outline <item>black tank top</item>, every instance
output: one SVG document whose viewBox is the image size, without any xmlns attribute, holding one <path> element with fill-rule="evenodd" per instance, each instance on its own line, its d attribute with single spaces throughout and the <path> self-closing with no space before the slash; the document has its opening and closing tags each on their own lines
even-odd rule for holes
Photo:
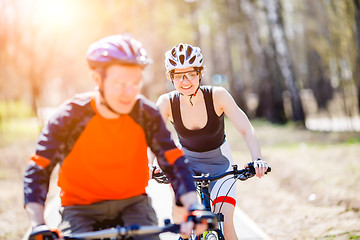
<svg viewBox="0 0 360 240">
<path fill-rule="evenodd" d="M 217 148 L 221 146 L 225 139 L 224 124 L 224 113 L 219 117 L 216 113 L 214 107 L 213 101 L 212 90 L 213 90 L 211 86 L 201 86 L 200 89 L 203 93 L 204 98 L 205 102 L 208 119 L 206 124 L 203 128 L 194 130 L 190 130 L 185 127 L 182 121 L 180 109 L 180 94 L 178 91 L 174 91 L 169 94 L 170 101 L 173 120 L 173 124 L 178 135 L 180 143 L 182 146 L 192 151 L 201 152 L 209 151 Z"/>
</svg>

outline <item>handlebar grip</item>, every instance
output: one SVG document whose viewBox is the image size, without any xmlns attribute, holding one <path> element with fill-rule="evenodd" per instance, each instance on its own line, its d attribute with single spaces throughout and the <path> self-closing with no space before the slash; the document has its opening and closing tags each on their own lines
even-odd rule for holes
<svg viewBox="0 0 360 240">
<path fill-rule="evenodd" d="M 249 166 L 249 170 L 251 174 L 255 174 L 254 162 L 251 162 L 247 164 Z M 270 172 L 271 172 L 271 168 L 272 167 L 268 166 L 267 171 L 264 173 L 266 174 Z"/>
</svg>

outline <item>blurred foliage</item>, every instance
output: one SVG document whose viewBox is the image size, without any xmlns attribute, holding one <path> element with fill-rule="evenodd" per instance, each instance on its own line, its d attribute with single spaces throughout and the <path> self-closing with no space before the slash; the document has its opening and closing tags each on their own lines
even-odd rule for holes
<svg viewBox="0 0 360 240">
<path fill-rule="evenodd" d="M 2 121 L 0 121 L 0 147 L 2 147 L 6 146 L 15 142 L 20 142 L 27 141 L 31 140 L 31 143 L 35 141 L 40 131 L 40 127 L 39 124 L 35 118 L 31 118 L 21 119 L 16 118 L 14 119 L 6 119 Z"/>
<path fill-rule="evenodd" d="M 30 103 L 33 113 L 37 114 L 39 108 L 57 105 L 75 93 L 92 90 L 95 85 L 89 81 L 87 64 L 84 57 L 89 44 L 107 35 L 129 33 L 141 41 L 154 61 L 153 65 L 147 68 L 144 75 L 145 84 L 143 93 L 152 100 L 156 100 L 159 95 L 171 89 L 171 83 L 165 78 L 164 53 L 176 44 L 183 42 L 200 46 L 205 58 L 205 70 L 204 83 L 212 84 L 213 76 L 225 76 L 226 82 L 216 82 L 227 88 L 241 108 L 251 117 L 263 118 L 274 123 L 285 123 L 289 120 L 302 121 L 319 113 L 331 118 L 334 114 L 330 106 L 337 95 L 341 101 L 341 107 L 336 114 L 350 117 L 359 115 L 359 91 L 360 87 L 359 54 L 359 4 L 357 0 L 321 0 L 317 1 L 275 0 L 139 0 L 128 1 L 108 0 L 30 0 L 2 0 L 0 6 L 0 100 L 9 101 L 21 99 Z M 315 109 L 308 111 L 308 98 L 304 99 L 304 90 L 311 93 L 315 102 Z"/>
<path fill-rule="evenodd" d="M 0 101 L 0 118 L 25 118 L 34 117 L 32 113 L 31 106 L 27 103 L 21 100 L 17 100 L 19 101 Z"/>
<path fill-rule="evenodd" d="M 31 107 L 31 105 L 23 101 L 19 100 L 17 101 L 0 101 L 0 147 L 7 144 L 17 141 L 27 139 L 33 139 L 39 132 L 40 126 L 33 114 Z"/>
</svg>

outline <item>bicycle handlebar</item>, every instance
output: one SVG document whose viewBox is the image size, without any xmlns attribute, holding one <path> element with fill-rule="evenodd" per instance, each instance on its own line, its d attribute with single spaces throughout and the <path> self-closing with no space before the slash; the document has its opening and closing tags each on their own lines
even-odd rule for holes
<svg viewBox="0 0 360 240">
<path fill-rule="evenodd" d="M 93 239 L 112 238 L 129 237 L 135 235 L 158 234 L 165 232 L 169 232 L 178 233 L 181 225 L 174 224 L 170 224 L 163 227 L 157 226 L 144 226 L 134 225 L 127 227 L 123 227 L 117 226 L 116 228 L 112 228 L 101 230 L 89 232 L 79 233 L 74 233 L 69 236 L 65 236 L 64 239 Z"/>
<path fill-rule="evenodd" d="M 137 235 L 143 235 L 158 234 L 166 232 L 179 233 L 180 231 L 180 224 L 171 224 L 169 219 L 167 219 L 164 226 L 148 226 L 132 225 L 128 227 L 124 227 L 118 226 L 116 228 L 112 228 L 101 230 L 89 232 L 79 233 L 74 233 L 70 235 L 64 237 L 64 239 L 69 240 L 69 239 L 76 240 L 92 239 L 105 238 L 109 238 L 124 239 L 125 237 L 129 237 Z M 193 221 L 195 223 L 207 223 L 210 230 L 217 228 L 217 223 L 216 216 L 213 212 L 209 211 L 194 211 L 189 217 L 189 221 Z"/>
<path fill-rule="evenodd" d="M 255 169 L 253 165 L 253 162 L 249 162 L 251 163 L 248 163 L 248 167 L 240 170 L 237 169 L 238 165 L 231 165 L 233 166 L 233 170 L 225 172 L 219 175 L 211 176 L 208 174 L 203 174 L 200 176 L 193 176 L 194 181 L 197 182 L 209 182 L 218 180 L 228 175 L 234 175 L 234 178 L 236 178 L 242 181 L 244 181 L 254 176 L 255 176 Z M 155 168 L 153 171 L 153 179 L 155 179 L 158 183 L 162 183 L 166 184 L 170 182 L 169 181 L 165 174 L 163 172 L 155 173 L 154 174 Z M 271 167 L 268 167 L 267 172 L 266 170 L 265 174 L 271 172 Z"/>
<path fill-rule="evenodd" d="M 203 174 L 200 176 L 193 176 L 193 178 L 195 182 L 209 181 L 215 181 L 220 179 L 228 175 L 234 175 L 234 178 L 238 178 L 240 180 L 244 181 L 254 176 L 255 176 L 255 169 L 253 165 L 253 162 L 249 163 L 248 162 L 248 167 L 240 170 L 237 169 L 237 165 L 233 165 L 233 169 L 234 170 L 225 172 L 225 173 L 214 176 L 210 176 L 209 174 Z M 266 174 L 269 172 L 271 172 L 271 167 L 268 167 L 267 171 L 264 173 Z"/>
</svg>

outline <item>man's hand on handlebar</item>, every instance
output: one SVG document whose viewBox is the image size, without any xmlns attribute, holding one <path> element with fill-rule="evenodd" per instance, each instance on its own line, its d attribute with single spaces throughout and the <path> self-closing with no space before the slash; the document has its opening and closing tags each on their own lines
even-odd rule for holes
<svg viewBox="0 0 360 240">
<path fill-rule="evenodd" d="M 216 215 L 213 212 L 209 211 L 205 211 L 205 207 L 201 204 L 194 204 L 189 208 L 189 213 L 186 219 L 186 221 L 181 224 L 180 229 L 180 234 L 182 238 L 190 238 L 190 236 L 193 230 L 194 230 L 196 235 L 200 235 L 201 234 L 205 231 L 209 229 L 213 229 L 217 227 Z"/>
<path fill-rule="evenodd" d="M 61 240 L 63 239 L 62 234 L 59 229 L 51 229 L 46 225 L 40 225 L 33 227 L 28 239 L 31 240 Z"/>
</svg>

